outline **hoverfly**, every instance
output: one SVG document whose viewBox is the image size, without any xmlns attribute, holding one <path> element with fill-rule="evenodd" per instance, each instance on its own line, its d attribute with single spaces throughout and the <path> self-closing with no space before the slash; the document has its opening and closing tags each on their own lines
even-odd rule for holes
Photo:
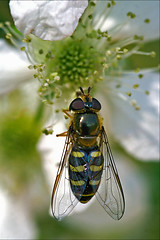
<svg viewBox="0 0 160 240">
<path fill-rule="evenodd" d="M 66 136 L 65 144 L 62 155 L 57 174 L 53 189 L 51 201 L 51 208 L 53 216 L 59 220 L 60 220 L 66 216 L 71 212 L 78 202 L 85 204 L 95 195 L 101 205 L 112 218 L 118 220 L 123 216 L 125 205 L 123 190 L 121 184 L 111 150 L 109 144 L 107 136 L 102 123 L 102 119 L 98 113 L 101 108 L 100 102 L 96 99 L 90 96 L 90 86 L 86 95 L 81 87 L 81 95 L 72 101 L 69 107 L 69 110 L 62 110 L 71 120 L 67 131 L 56 136 Z"/>
</svg>

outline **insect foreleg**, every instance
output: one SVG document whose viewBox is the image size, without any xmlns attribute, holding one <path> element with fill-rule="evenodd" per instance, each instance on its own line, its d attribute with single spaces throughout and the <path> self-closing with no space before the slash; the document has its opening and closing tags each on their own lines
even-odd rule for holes
<svg viewBox="0 0 160 240">
<path fill-rule="evenodd" d="M 71 112 L 67 109 L 63 109 L 62 111 L 70 118 L 72 119 L 72 115 L 71 115 L 67 112 Z"/>
<path fill-rule="evenodd" d="M 62 133 L 56 135 L 56 137 L 66 137 L 68 132 L 69 131 L 66 131 Z"/>
</svg>

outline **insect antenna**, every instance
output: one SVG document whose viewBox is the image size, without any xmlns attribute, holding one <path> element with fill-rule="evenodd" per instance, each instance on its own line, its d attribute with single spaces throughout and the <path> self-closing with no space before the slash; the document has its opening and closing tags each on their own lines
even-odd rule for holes
<svg viewBox="0 0 160 240">
<path fill-rule="evenodd" d="M 88 95 L 90 93 L 91 87 L 88 87 Z"/>
<path fill-rule="evenodd" d="M 81 86 L 80 89 L 82 93 L 83 95 L 84 93 L 84 92 Z"/>
</svg>

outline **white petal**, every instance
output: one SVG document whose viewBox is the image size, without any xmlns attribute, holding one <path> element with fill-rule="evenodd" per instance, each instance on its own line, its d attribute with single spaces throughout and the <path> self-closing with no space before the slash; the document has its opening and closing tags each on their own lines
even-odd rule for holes
<svg viewBox="0 0 160 240">
<path fill-rule="evenodd" d="M 107 92 L 105 88 L 102 89 L 104 95 L 108 96 L 108 104 L 110 104 L 110 117 L 108 116 L 105 117 L 105 109 L 103 110 L 104 118 L 110 119 L 110 126 L 114 135 L 120 142 L 124 147 L 125 149 L 136 157 L 140 159 L 147 160 L 155 160 L 159 159 L 159 81 L 158 83 L 159 77 L 157 73 L 145 73 L 143 78 L 141 80 L 140 89 L 145 90 L 149 90 L 150 93 L 147 97 L 143 92 L 136 90 L 133 95 L 134 98 L 142 108 L 138 111 L 134 110 L 134 108 L 130 106 L 128 101 L 124 98 L 120 98 Z M 132 80 L 131 75 L 122 77 L 124 82 L 133 85 L 133 81 L 135 84 L 135 79 Z M 103 100 L 104 108 L 105 108 L 104 98 Z"/>
<path fill-rule="evenodd" d="M 31 216 L 30 215 L 27 207 L 25 207 L 29 205 L 24 201 L 27 199 L 23 199 L 23 200 L 19 198 L 18 201 L 14 199 L 9 197 L 5 192 L 0 189 L 0 210 L 1 214 L 0 221 L 0 239 L 35 239 L 36 235 L 36 229 Z"/>
<path fill-rule="evenodd" d="M 98 16 L 97 12 L 97 17 L 95 22 L 100 23 L 100 21 L 104 21 L 102 28 L 103 31 L 107 30 L 111 30 L 113 28 L 117 25 L 126 21 L 128 17 L 125 15 L 129 12 L 132 12 L 136 14 L 136 18 L 130 20 L 128 24 L 123 27 L 117 34 L 119 37 L 128 36 L 134 36 L 135 34 L 139 35 L 143 35 L 145 40 L 149 40 L 158 38 L 159 36 L 159 1 L 136 1 L 131 0 L 127 1 L 116 1 L 116 4 L 107 18 L 105 22 L 104 20 L 104 16 Z M 150 23 L 148 24 L 144 23 L 144 20 L 149 18 L 150 19 Z M 102 9 L 104 6 L 105 2 L 102 1 Z"/>
<path fill-rule="evenodd" d="M 70 0 L 66 1 L 33 1 L 35 0 L 29 1 L 25 1 L 11 0 L 10 5 L 11 13 L 14 19 L 15 24 L 20 31 L 25 35 L 32 33 L 38 37 L 42 38 L 44 40 L 59 40 L 71 35 L 77 27 L 79 19 L 88 5 L 88 0 L 83 0 L 74 1 Z"/>
<path fill-rule="evenodd" d="M 33 76 L 33 71 L 29 70 L 28 67 L 29 63 L 26 58 L 24 53 L 21 52 L 8 45 L 4 40 L 0 40 L 0 73 L 1 71 L 0 78 L 0 95 L 8 92 L 20 86 L 21 83 L 25 81 L 29 81 Z"/>
</svg>

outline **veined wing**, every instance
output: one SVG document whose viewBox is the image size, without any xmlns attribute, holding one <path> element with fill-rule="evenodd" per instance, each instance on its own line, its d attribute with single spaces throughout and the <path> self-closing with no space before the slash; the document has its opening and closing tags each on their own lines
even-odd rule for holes
<svg viewBox="0 0 160 240">
<path fill-rule="evenodd" d="M 102 132 L 100 138 L 100 148 L 102 153 L 104 157 L 104 165 L 103 174 L 101 180 L 100 189 L 97 190 L 96 196 L 99 202 L 105 210 L 113 219 L 118 220 L 123 216 L 125 207 L 125 203 L 123 191 L 121 183 L 118 174 L 117 170 L 112 153 L 110 148 L 105 130 L 102 127 Z"/>
<path fill-rule="evenodd" d="M 64 147 L 61 158 L 60 164 L 58 169 L 57 174 L 52 193 L 51 202 L 51 208 L 53 216 L 59 220 L 60 220 L 69 214 L 78 202 L 78 201 L 73 194 L 70 185 L 68 173 L 68 159 L 72 148 L 73 142 L 71 131 L 71 127 L 67 133 L 67 135 Z"/>
</svg>

